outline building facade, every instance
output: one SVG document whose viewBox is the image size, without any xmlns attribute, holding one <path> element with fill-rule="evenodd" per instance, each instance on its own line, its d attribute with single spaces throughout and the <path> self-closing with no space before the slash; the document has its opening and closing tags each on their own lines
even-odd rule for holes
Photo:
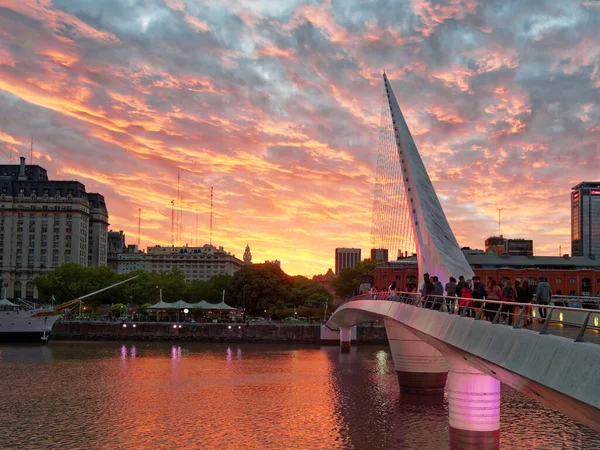
<svg viewBox="0 0 600 450">
<path fill-rule="evenodd" d="M 2 283 L 8 298 L 37 298 L 37 293 L 32 280 L 37 276 L 46 274 L 62 264 L 71 262 L 87 266 L 89 262 L 90 243 L 89 236 L 90 224 L 96 226 L 90 211 L 93 207 L 83 184 L 75 181 L 49 181 L 46 169 L 36 165 L 30 166 L 25 165 L 25 158 L 21 158 L 20 165 L 0 165 L 0 258 L 2 265 Z M 99 232 L 98 240 L 93 243 L 96 247 L 97 261 L 101 262 L 102 248 L 106 248 L 106 236 Z M 95 219 L 107 224 L 108 214 L 105 203 L 104 208 Z"/>
<path fill-rule="evenodd" d="M 572 188 L 571 195 L 571 252 L 572 256 L 584 256 L 600 258 L 600 182 L 582 182 Z"/>
<path fill-rule="evenodd" d="M 335 274 L 338 275 L 343 269 L 347 268 L 351 268 L 355 267 L 357 263 L 361 261 L 361 249 L 353 248 L 335 248 Z"/>
<path fill-rule="evenodd" d="M 519 281 L 528 280 L 531 286 L 535 286 L 540 276 L 547 277 L 553 293 L 561 292 L 564 296 L 572 292 L 576 295 L 589 296 L 600 296 L 600 261 L 589 257 L 529 256 L 515 256 L 505 255 L 501 256 L 491 253 L 484 254 L 465 254 L 466 258 L 475 274 L 479 276 L 484 283 L 493 278 L 501 283 L 506 280 Z M 419 277 L 416 259 L 411 258 L 400 261 L 393 261 L 378 264 L 372 274 L 373 278 L 373 285 L 380 289 L 387 288 L 394 280 L 400 289 L 412 290 L 417 284 Z M 449 280 L 439 280 L 444 284 Z"/>
<path fill-rule="evenodd" d="M 276 259 L 271 261 L 269 260 L 265 260 L 265 264 L 272 264 L 280 268 L 281 268 L 281 262 L 278 260 Z"/>
<path fill-rule="evenodd" d="M 125 236 L 123 230 L 115 231 L 110 230 L 108 233 L 108 237 L 107 262 L 108 267 L 111 268 L 114 272 L 118 273 L 118 269 L 119 255 L 123 253 L 127 247 L 125 241 Z"/>
<path fill-rule="evenodd" d="M 508 239 L 501 236 L 492 236 L 485 240 L 485 252 L 493 252 L 497 255 L 501 256 L 505 254 L 517 256 L 533 256 L 533 240 L 518 238 L 512 239 Z"/>
<path fill-rule="evenodd" d="M 252 260 L 252 256 L 249 245 L 247 243 L 243 257 L 244 264 L 251 264 Z"/>
<path fill-rule="evenodd" d="M 313 275 L 312 280 L 317 282 L 331 293 L 334 299 L 336 298 L 335 290 L 333 286 L 333 282 L 337 276 L 333 272 L 330 267 L 325 274 Z"/>
<path fill-rule="evenodd" d="M 108 258 L 108 212 L 104 197 L 98 193 L 89 193 L 88 196 L 90 211 L 89 219 L 88 262 L 88 266 L 107 266 Z"/>
<path fill-rule="evenodd" d="M 127 274 L 139 270 L 145 270 L 146 258 L 146 254 L 142 251 L 139 250 L 137 245 L 128 245 L 122 252 L 117 255 L 117 267 L 115 271 L 119 274 Z"/>
<path fill-rule="evenodd" d="M 206 281 L 217 275 L 232 275 L 244 266 L 244 262 L 240 260 L 230 253 L 225 251 L 222 247 L 217 247 L 207 244 L 201 247 L 164 247 L 160 246 L 148 247 L 144 256 L 144 269 L 149 272 L 164 271 L 168 271 L 178 268 L 184 273 L 186 281 L 193 281 L 195 280 Z"/>
<path fill-rule="evenodd" d="M 371 255 L 371 261 L 386 262 L 389 260 L 388 249 L 371 249 L 370 253 Z"/>
</svg>

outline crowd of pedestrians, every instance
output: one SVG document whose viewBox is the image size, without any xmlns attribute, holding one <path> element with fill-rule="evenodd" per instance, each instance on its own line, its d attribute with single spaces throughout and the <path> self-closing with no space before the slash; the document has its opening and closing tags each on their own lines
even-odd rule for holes
<svg viewBox="0 0 600 450">
<path fill-rule="evenodd" d="M 519 281 L 503 280 L 501 285 L 494 279 L 489 279 L 485 286 L 478 275 L 469 280 L 465 280 L 464 276 L 459 276 L 458 282 L 452 276 L 440 292 L 441 284 L 435 276 L 431 277 L 426 272 L 423 276 L 423 286 L 420 293 L 425 297 L 434 296 L 443 296 L 445 291 L 446 297 L 458 297 L 458 307 L 461 314 L 473 317 L 479 312 L 481 316 L 477 319 L 491 321 L 498 315 L 500 320 L 514 325 L 523 308 L 524 325 L 532 324 L 532 306 L 522 306 L 521 304 L 531 305 L 535 303 L 541 306 L 539 310 L 539 319 L 542 323 L 547 316 L 547 308 L 552 298 L 551 288 L 545 277 L 540 277 L 535 288 L 529 285 L 529 280 Z M 448 299 L 438 299 L 434 297 L 430 300 L 432 309 L 449 308 Z M 489 300 L 503 302 L 514 302 L 515 306 L 486 302 L 485 308 L 481 308 L 484 300 Z"/>
<path fill-rule="evenodd" d="M 437 277 L 424 273 L 423 278 L 423 283 L 420 293 L 426 307 L 438 310 L 442 309 L 448 310 L 455 305 L 449 298 L 456 297 L 458 302 L 458 312 L 464 316 L 474 317 L 479 313 L 478 319 L 492 321 L 498 316 L 498 320 L 514 325 L 523 311 L 523 325 L 530 325 L 533 320 L 532 309 L 534 304 L 539 304 L 539 321 L 543 322 L 547 315 L 547 308 L 552 298 L 551 288 L 545 277 L 540 277 L 535 288 L 529 284 L 529 280 L 519 281 L 503 280 L 500 285 L 494 278 L 488 280 L 486 284 L 482 283 L 479 276 L 475 276 L 470 280 L 466 280 L 464 276 L 459 276 L 458 281 L 452 276 L 444 286 Z M 375 299 L 405 301 L 407 294 L 399 292 L 395 280 L 386 290 L 379 291 L 373 286 L 369 292 L 371 298 Z M 515 302 L 514 306 L 503 304 L 485 302 L 485 308 L 481 308 L 485 299 L 502 302 Z"/>
</svg>

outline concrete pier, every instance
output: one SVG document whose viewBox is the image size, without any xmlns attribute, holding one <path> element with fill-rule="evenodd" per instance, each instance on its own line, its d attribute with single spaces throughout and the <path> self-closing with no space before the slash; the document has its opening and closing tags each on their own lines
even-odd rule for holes
<svg viewBox="0 0 600 450">
<path fill-rule="evenodd" d="M 350 328 L 340 328 L 339 334 L 340 338 L 340 348 L 343 353 L 345 352 L 349 352 L 351 347 L 352 329 L 352 328 L 348 327 Z"/>
<path fill-rule="evenodd" d="M 441 353 L 417 337 L 396 321 L 389 319 L 385 319 L 385 327 L 400 386 L 401 394 L 414 394 L 443 396 L 447 375 L 447 361 Z"/>
<path fill-rule="evenodd" d="M 451 448 L 474 448 L 483 449 L 499 447 L 500 413 L 500 381 L 477 370 L 465 363 L 462 359 L 451 356 L 448 360 L 448 395 L 450 434 Z"/>
</svg>

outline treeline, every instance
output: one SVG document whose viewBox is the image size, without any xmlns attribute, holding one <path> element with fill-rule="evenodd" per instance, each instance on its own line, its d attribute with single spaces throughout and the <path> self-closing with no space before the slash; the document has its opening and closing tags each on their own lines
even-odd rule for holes
<svg viewBox="0 0 600 450">
<path fill-rule="evenodd" d="M 136 276 L 135 280 L 83 300 L 86 306 L 94 308 L 101 304 L 114 304 L 119 303 L 135 306 L 140 306 L 157 303 L 161 289 L 163 301 L 170 302 L 180 300 L 191 302 L 207 301 L 211 303 L 220 303 L 224 290 L 226 303 L 234 307 L 244 307 L 249 315 L 260 315 L 265 311 L 269 312 L 293 308 L 319 308 L 332 305 L 332 296 L 328 291 L 316 282 L 301 276 L 289 276 L 278 267 L 272 264 L 257 264 L 245 266 L 233 275 L 218 275 L 207 281 L 198 281 L 186 282 L 183 272 L 178 269 L 167 272 L 152 272 L 138 271 L 119 276 L 107 267 L 85 267 L 70 262 L 57 268 L 49 274 L 34 279 L 40 298 L 48 304 L 53 295 L 57 304 L 101 289 L 117 282 Z"/>
<path fill-rule="evenodd" d="M 332 283 L 337 296 L 341 298 L 346 298 L 355 294 L 358 294 L 359 288 L 361 284 L 364 280 L 369 278 L 369 276 L 376 266 L 376 262 L 369 260 L 359 261 L 354 267 L 344 268 Z"/>
</svg>

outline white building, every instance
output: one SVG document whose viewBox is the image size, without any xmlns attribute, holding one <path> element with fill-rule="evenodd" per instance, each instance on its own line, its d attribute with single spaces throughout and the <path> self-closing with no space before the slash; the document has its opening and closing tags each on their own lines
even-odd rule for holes
<svg viewBox="0 0 600 450">
<path fill-rule="evenodd" d="M 146 258 L 146 254 L 143 252 L 138 250 L 138 245 L 128 245 L 117 257 L 117 268 L 116 272 L 119 274 L 127 274 L 137 270 L 145 270 Z"/>
<path fill-rule="evenodd" d="M 148 247 L 146 253 L 129 254 L 125 253 L 119 255 L 118 273 L 127 273 L 140 269 L 142 259 L 144 270 L 151 272 L 164 271 L 170 271 L 175 268 L 181 269 L 185 276 L 186 281 L 192 281 L 197 280 L 206 281 L 217 275 L 232 275 L 245 264 L 229 252 L 225 252 L 223 247 L 216 247 L 207 244 L 201 247 L 164 247 L 160 246 Z"/>
<path fill-rule="evenodd" d="M 46 169 L 36 165 L 25 166 L 25 158 L 21 158 L 20 165 L 0 165 L 0 261 L 2 265 L 1 278 L 8 298 L 36 298 L 37 294 L 33 282 L 34 277 L 46 274 L 62 264 L 72 262 L 86 266 L 90 264 L 106 265 L 106 233 L 102 232 L 108 224 L 108 213 L 102 195 L 86 193 L 84 184 L 74 181 L 49 181 Z M 89 239 L 90 226 L 97 231 L 97 238 Z M 90 205 L 90 196 L 94 204 Z"/>
</svg>

